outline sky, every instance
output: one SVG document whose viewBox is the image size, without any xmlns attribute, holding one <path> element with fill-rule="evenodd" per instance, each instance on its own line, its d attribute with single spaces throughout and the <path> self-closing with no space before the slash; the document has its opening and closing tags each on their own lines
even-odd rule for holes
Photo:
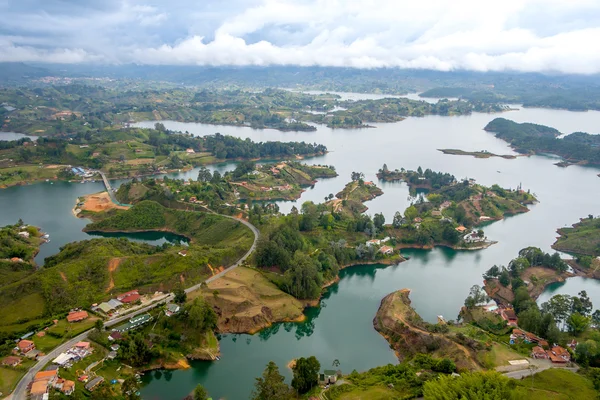
<svg viewBox="0 0 600 400">
<path fill-rule="evenodd" d="M 27 62 L 172 65 L 262 65 L 329 66 L 363 68 L 395 67 L 443 70 L 553 72 L 591 74 L 600 72 L 600 0 L 255 0 L 0 0 L 0 62 Z"/>
</svg>

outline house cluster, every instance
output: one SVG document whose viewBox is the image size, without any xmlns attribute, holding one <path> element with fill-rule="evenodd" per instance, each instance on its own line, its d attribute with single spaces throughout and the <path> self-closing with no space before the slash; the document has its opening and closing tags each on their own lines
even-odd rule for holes
<svg viewBox="0 0 600 400">
<path fill-rule="evenodd" d="M 80 176 L 84 178 L 91 178 L 94 174 L 94 172 L 92 170 L 86 169 L 79 167 L 71 167 L 71 172 L 75 175 Z"/>
<path fill-rule="evenodd" d="M 563 364 L 570 362 L 570 354 L 568 350 L 560 346 L 553 346 L 550 350 L 545 350 L 540 346 L 536 346 L 532 348 L 531 356 L 532 358 L 541 359 L 549 359 L 552 363 Z"/>
<path fill-rule="evenodd" d="M 463 236 L 463 240 L 468 243 L 473 243 L 482 241 L 485 238 L 480 237 L 477 231 L 474 230 L 469 233 Z"/>
<path fill-rule="evenodd" d="M 116 310 L 126 304 L 130 304 L 134 303 L 139 300 L 140 300 L 141 296 L 137 290 L 133 290 L 126 293 L 119 295 L 116 299 L 112 299 L 106 302 L 101 303 L 97 305 L 93 305 L 92 308 L 93 311 L 99 311 L 106 315 L 110 316 Z"/>
<path fill-rule="evenodd" d="M 66 351 L 58 355 L 52 362 L 54 364 L 60 367 L 65 368 L 70 368 L 73 363 L 77 362 L 93 353 L 93 349 L 89 342 L 81 341 L 74 346 Z"/>
<path fill-rule="evenodd" d="M 48 399 L 49 395 L 48 392 L 50 388 L 54 388 L 60 391 L 67 396 L 71 395 L 75 389 L 75 382 L 73 381 L 60 378 L 58 374 L 58 369 L 51 368 L 47 370 L 38 372 L 34 377 L 30 389 L 30 399 L 35 400 L 43 400 Z"/>
<path fill-rule="evenodd" d="M 392 246 L 382 245 L 390 240 L 390 237 L 386 237 L 383 239 L 373 239 L 369 240 L 365 243 L 367 247 L 376 246 L 381 246 L 378 251 L 383 254 L 390 255 L 394 253 L 394 250 Z"/>
</svg>

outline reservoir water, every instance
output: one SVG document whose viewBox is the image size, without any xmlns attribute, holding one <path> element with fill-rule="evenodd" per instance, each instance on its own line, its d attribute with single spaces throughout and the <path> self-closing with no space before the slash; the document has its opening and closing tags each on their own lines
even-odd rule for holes
<svg viewBox="0 0 600 400">
<path fill-rule="evenodd" d="M 254 381 L 269 360 L 275 360 L 288 378 L 292 375 L 285 364 L 294 357 L 314 355 L 328 368 L 333 359 L 340 359 L 342 371 L 362 370 L 396 361 L 383 338 L 372 327 L 372 320 L 383 296 L 395 290 L 410 287 L 413 306 L 426 320 L 433 321 L 440 313 L 450 320 L 455 318 L 471 286 L 482 283 L 482 273 L 494 264 L 506 264 L 524 247 L 537 246 L 548 252 L 556 236 L 556 229 L 573 223 L 583 216 L 599 214 L 600 180 L 597 169 L 575 166 L 560 168 L 554 165 L 556 159 L 540 156 L 526 157 L 510 160 L 499 158 L 481 159 L 465 156 L 443 155 L 438 149 L 486 150 L 499 154 L 514 154 L 507 144 L 481 129 L 492 119 L 499 116 L 515 120 L 547 124 L 567 133 L 581 130 L 594 133 L 594 126 L 600 126 L 600 114 L 538 109 L 522 109 L 501 114 L 475 114 L 467 116 L 410 118 L 394 124 L 376 124 L 377 128 L 356 130 L 332 129 L 321 126 L 314 132 L 284 132 L 236 127 L 162 121 L 168 129 L 205 135 L 217 132 L 258 141 L 276 140 L 316 142 L 326 144 L 330 152 L 325 156 L 305 160 L 309 163 L 335 165 L 340 177 L 320 181 L 296 202 L 279 202 L 283 212 L 308 200 L 319 202 L 328 194 L 340 191 L 349 180 L 352 171 L 364 172 L 367 180 L 377 181 L 375 175 L 385 162 L 391 169 L 400 168 L 415 169 L 419 166 L 452 173 L 459 178 L 470 177 L 485 185 L 497 184 L 514 189 L 519 184 L 537 195 L 541 203 L 530 206 L 530 212 L 505 219 L 484 228 L 487 236 L 499 243 L 483 251 L 463 252 L 439 248 L 429 251 L 406 250 L 402 253 L 411 257 L 409 261 L 390 267 L 358 266 L 343 271 L 341 281 L 329 289 L 322 302 L 322 308 L 309 310 L 307 322 L 279 324 L 257 335 L 224 335 L 221 341 L 222 361 L 194 363 L 191 370 L 146 375 L 142 394 L 144 399 L 178 399 L 189 393 L 198 382 L 205 385 L 213 398 L 239 399 L 248 398 Z M 81 230 L 86 222 L 73 217 L 71 210 L 78 195 L 102 190 L 102 184 L 42 183 L 0 191 L 0 224 L 13 223 L 20 217 L 50 233 L 52 241 L 42 247 L 43 257 L 57 252 L 60 246 L 70 241 L 88 238 Z M 395 211 L 403 211 L 411 202 L 407 186 L 402 183 L 378 183 L 386 194 L 367 203 L 369 214 L 382 212 L 389 223 Z M 598 292 L 598 282 L 570 280 L 555 293 L 582 289 Z M 177 173 L 178 177 L 196 177 L 197 171 Z M 234 167 L 230 163 L 216 167 L 223 171 Z M 148 121 L 137 125 L 152 127 L 154 122 Z"/>
</svg>

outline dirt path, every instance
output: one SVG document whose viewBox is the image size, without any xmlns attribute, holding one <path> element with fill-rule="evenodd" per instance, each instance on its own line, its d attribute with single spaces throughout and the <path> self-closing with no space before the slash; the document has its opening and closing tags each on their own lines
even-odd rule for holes
<svg viewBox="0 0 600 400">
<path fill-rule="evenodd" d="M 60 274 L 61 277 L 64 282 L 67 282 L 67 279 L 65 274 L 63 274 L 65 273 L 61 271 Z"/>
<path fill-rule="evenodd" d="M 113 274 L 116 270 L 120 264 L 123 259 L 124 258 L 113 258 L 109 261 L 108 265 L 108 269 L 110 278 L 109 284 L 105 292 L 108 293 L 114 288 L 114 281 Z"/>
</svg>

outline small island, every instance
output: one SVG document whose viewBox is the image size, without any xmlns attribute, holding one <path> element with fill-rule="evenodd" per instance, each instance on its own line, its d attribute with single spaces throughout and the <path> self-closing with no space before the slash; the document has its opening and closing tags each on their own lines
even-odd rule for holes
<svg viewBox="0 0 600 400">
<path fill-rule="evenodd" d="M 384 181 L 405 181 L 416 201 L 402 213 L 396 213 L 393 223 L 387 230 L 388 235 L 396 238 L 405 247 L 419 246 L 421 248 L 429 248 L 438 245 L 464 250 L 476 250 L 485 248 L 496 243 L 486 238 L 482 229 L 473 229 L 482 224 L 503 219 L 507 215 L 529 212 L 527 205 L 534 204 L 537 200 L 532 194 L 521 189 L 514 190 L 504 189 L 496 185 L 489 187 L 477 184 L 473 179 L 464 180 L 460 182 L 451 174 L 433 171 L 419 167 L 416 171 L 402 169 L 390 170 L 385 163 L 376 176 Z M 425 192 L 420 195 L 416 193 L 417 188 Z"/>
<path fill-rule="evenodd" d="M 498 157 L 506 159 L 515 159 L 518 157 L 515 155 L 499 155 L 486 151 L 488 150 L 474 151 L 465 151 L 457 149 L 437 149 L 445 154 L 456 155 L 465 155 L 472 156 L 476 158 L 481 158 L 486 159 L 484 158 Z"/>
</svg>

